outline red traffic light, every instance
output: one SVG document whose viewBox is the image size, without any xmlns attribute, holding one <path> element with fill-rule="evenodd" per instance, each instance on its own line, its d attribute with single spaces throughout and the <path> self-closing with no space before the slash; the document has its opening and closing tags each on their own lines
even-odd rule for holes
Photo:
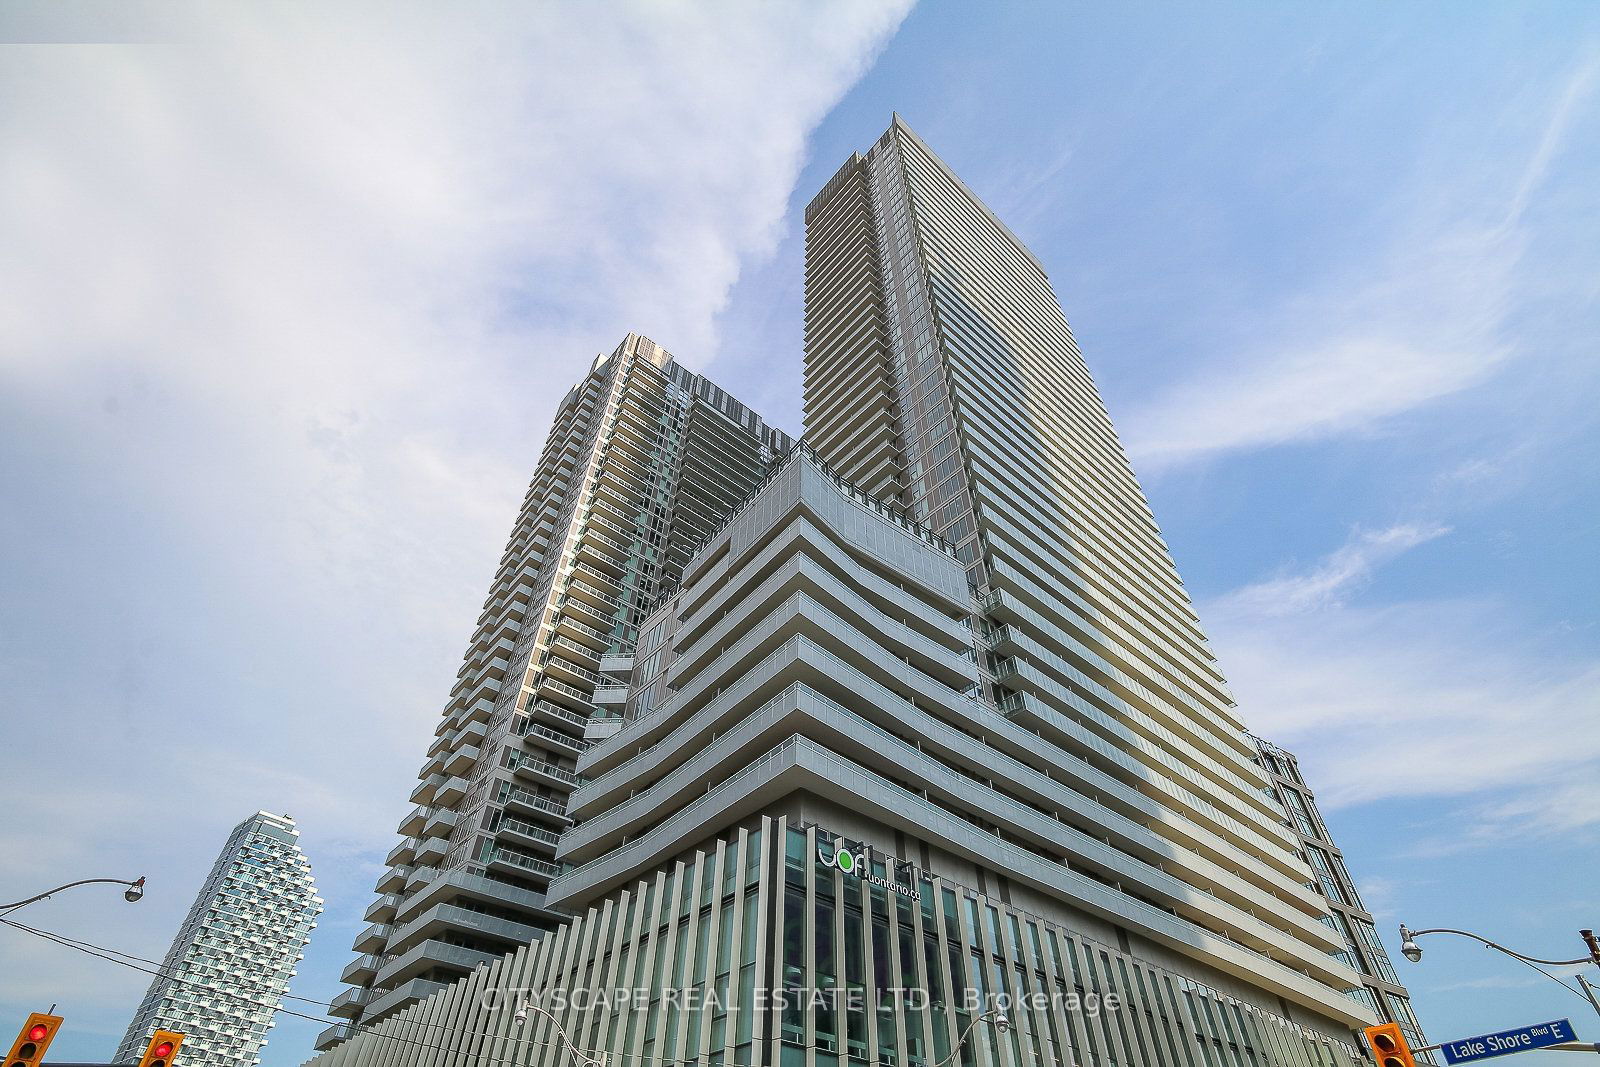
<svg viewBox="0 0 1600 1067">
<path fill-rule="evenodd" d="M 35 1011 L 28 1016 L 8 1054 L 0 1063 L 10 1067 L 38 1067 L 63 1021 L 61 1017 Z"/>
<path fill-rule="evenodd" d="M 183 1042 L 185 1035 L 177 1031 L 157 1030 L 152 1035 L 144 1053 L 139 1062 L 139 1067 L 170 1067 Z"/>
</svg>

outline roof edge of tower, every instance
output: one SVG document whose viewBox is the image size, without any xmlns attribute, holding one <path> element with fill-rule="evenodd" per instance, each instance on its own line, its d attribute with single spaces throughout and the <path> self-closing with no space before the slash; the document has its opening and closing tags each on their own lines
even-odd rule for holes
<svg viewBox="0 0 1600 1067">
<path fill-rule="evenodd" d="M 824 185 L 808 204 L 803 214 L 804 221 L 809 224 L 813 217 L 850 178 L 861 171 L 866 159 L 858 152 L 853 152 L 846 161 Z"/>
<path fill-rule="evenodd" d="M 889 131 L 901 131 L 938 166 L 950 180 L 954 182 L 979 210 L 1002 231 L 1023 255 L 1043 274 L 1048 278 L 1048 273 L 1041 261 L 1015 233 L 967 184 L 905 121 L 896 110 L 893 114 Z"/>
</svg>

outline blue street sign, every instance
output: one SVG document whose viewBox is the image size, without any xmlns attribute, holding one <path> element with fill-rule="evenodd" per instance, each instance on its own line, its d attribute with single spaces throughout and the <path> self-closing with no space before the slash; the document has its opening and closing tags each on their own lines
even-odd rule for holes
<svg viewBox="0 0 1600 1067">
<path fill-rule="evenodd" d="M 1454 1064 L 1546 1047 L 1576 1040 L 1575 1033 L 1569 1020 L 1564 1019 L 1541 1024 L 1453 1041 L 1445 1042 L 1442 1047 L 1447 1063 Z"/>
</svg>

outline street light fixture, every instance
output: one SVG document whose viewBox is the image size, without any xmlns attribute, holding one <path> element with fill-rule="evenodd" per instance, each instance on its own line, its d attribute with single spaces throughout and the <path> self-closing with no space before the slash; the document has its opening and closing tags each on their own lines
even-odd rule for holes
<svg viewBox="0 0 1600 1067">
<path fill-rule="evenodd" d="M 1002 1010 L 996 1008 L 988 1010 L 972 1019 L 960 1036 L 950 1054 L 930 1067 L 942 1067 L 953 1062 L 962 1052 L 970 1035 L 979 1022 L 993 1017 L 992 1024 L 997 1034 L 1003 1035 L 1009 1031 L 1010 1019 Z"/>
<path fill-rule="evenodd" d="M 100 883 L 116 884 L 126 886 L 124 897 L 130 903 L 140 900 L 144 892 L 145 878 L 142 876 L 133 881 L 104 878 L 85 879 L 69 883 L 19 901 L 7 904 L 0 904 L 0 913 L 7 913 L 37 901 L 48 898 L 67 889 L 82 885 Z"/>
<path fill-rule="evenodd" d="M 1469 931 L 1446 928 L 1411 930 L 1402 922 L 1399 929 L 1402 940 L 1401 951 L 1405 958 L 1414 963 L 1421 962 L 1422 950 L 1416 943 L 1416 938 L 1427 934 L 1452 934 L 1469 938 L 1531 966 L 1542 974 L 1574 993 L 1579 992 L 1559 978 L 1540 969 L 1538 965 L 1553 966 L 1574 966 L 1588 964 L 1600 965 L 1600 941 L 1591 929 L 1578 931 L 1589 951 L 1589 956 L 1565 961 L 1548 960 L 1524 955 Z M 1576 975 L 1583 995 L 1600 1015 L 1600 1002 L 1582 975 Z"/>
<path fill-rule="evenodd" d="M 525 1000 L 518 1008 L 513 1017 L 515 1022 L 519 1027 L 527 1022 L 529 1010 L 535 1011 L 549 1020 L 565 1046 L 573 1055 L 578 1067 L 607 1067 L 607 1053 L 581 1049 L 571 1039 L 561 1025 L 550 1012 Z"/>
</svg>

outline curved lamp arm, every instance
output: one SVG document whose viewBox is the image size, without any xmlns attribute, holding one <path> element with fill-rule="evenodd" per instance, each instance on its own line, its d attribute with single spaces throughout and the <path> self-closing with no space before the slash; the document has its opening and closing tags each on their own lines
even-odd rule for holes
<svg viewBox="0 0 1600 1067">
<path fill-rule="evenodd" d="M 1472 932 L 1447 928 L 1437 928 L 1413 931 L 1408 929 L 1402 922 L 1400 929 L 1402 940 L 1402 953 L 1414 961 L 1413 952 L 1420 956 L 1420 950 L 1414 945 L 1414 938 L 1426 934 L 1445 933 L 1468 937 L 1481 943 L 1488 947 L 1526 962 L 1551 966 L 1567 966 L 1591 963 L 1600 963 L 1600 959 L 1588 957 L 1564 961 L 1547 960 L 1523 955 Z"/>
<path fill-rule="evenodd" d="M 100 883 L 118 884 L 128 887 L 123 896 L 130 902 L 138 901 L 143 894 L 145 878 L 142 876 L 133 881 L 104 878 L 85 879 L 69 883 L 14 903 L 0 904 L 0 912 L 8 912 L 34 902 L 50 897 L 56 893 L 81 885 Z"/>
<path fill-rule="evenodd" d="M 580 1060 L 579 1067 L 607 1067 L 607 1053 L 581 1049 L 572 1040 L 553 1014 L 539 1006 L 530 1002 L 524 1002 L 517 1010 L 514 1016 L 515 1023 L 522 1024 L 526 1022 L 527 1013 L 530 1009 L 536 1011 L 550 1021 L 565 1046 Z"/>
<path fill-rule="evenodd" d="M 994 1023 L 1003 1032 L 1009 1025 L 1009 1021 L 1000 1009 L 992 1008 L 973 1018 L 961 1034 L 951 1052 L 944 1058 L 928 1067 L 944 1067 L 952 1062 L 962 1052 L 971 1033 L 978 1023 L 992 1016 L 998 1016 Z"/>
</svg>

